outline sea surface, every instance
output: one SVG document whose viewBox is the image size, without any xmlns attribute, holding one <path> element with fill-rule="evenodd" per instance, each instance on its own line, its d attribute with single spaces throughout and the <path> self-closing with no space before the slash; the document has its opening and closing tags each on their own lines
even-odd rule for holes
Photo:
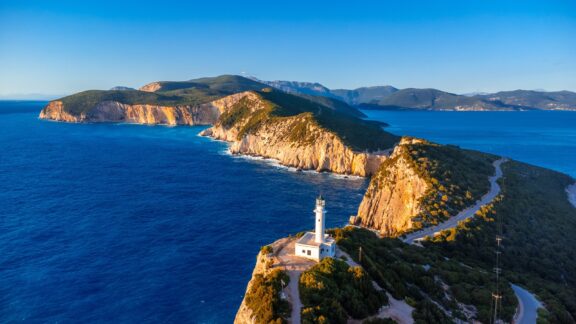
<svg viewBox="0 0 576 324">
<path fill-rule="evenodd" d="M 385 111 L 363 110 L 369 119 L 384 121 L 390 125 L 386 130 L 399 135 L 407 135 L 424 138 L 438 143 L 459 145 L 464 148 L 473 149 L 508 157 L 524 162 L 556 170 L 570 175 L 576 179 L 576 112 L 570 111 L 538 111 L 516 112 L 427 112 Z"/>
<path fill-rule="evenodd" d="M 314 223 L 313 210 L 316 196 L 321 193 L 326 197 L 327 227 L 341 226 L 355 213 L 367 184 L 366 180 L 290 170 L 261 160 L 237 158 L 226 154 L 227 144 L 196 136 L 205 127 L 173 127 L 112 124 L 69 124 L 39 120 L 37 116 L 44 103 L 0 102 L 0 323 L 26 322 L 45 323 L 231 323 L 243 296 L 260 247 L 279 238 L 312 228 Z"/>
<path fill-rule="evenodd" d="M 264 160 L 235 157 L 227 154 L 227 144 L 196 136 L 205 127 L 172 127 L 117 124 L 72 124 L 43 121 L 36 117 L 44 102 L 0 102 L 0 322 L 69 323 L 105 322 L 124 323 L 231 323 L 241 301 L 260 247 L 281 237 L 312 228 L 314 199 L 320 192 L 327 198 L 327 226 L 342 226 L 356 211 L 368 183 L 364 179 L 295 171 Z M 390 131 L 502 154 L 576 175 L 576 113 L 513 114 L 499 113 L 410 113 L 368 112 L 372 118 L 391 123 Z"/>
</svg>

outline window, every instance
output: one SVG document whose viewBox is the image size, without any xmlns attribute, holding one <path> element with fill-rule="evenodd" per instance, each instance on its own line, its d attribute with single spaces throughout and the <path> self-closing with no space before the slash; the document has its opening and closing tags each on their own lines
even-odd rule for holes
<svg viewBox="0 0 576 324">
<path fill-rule="evenodd" d="M 311 250 L 307 250 L 307 255 L 311 256 L 309 255 L 311 255 Z"/>
</svg>

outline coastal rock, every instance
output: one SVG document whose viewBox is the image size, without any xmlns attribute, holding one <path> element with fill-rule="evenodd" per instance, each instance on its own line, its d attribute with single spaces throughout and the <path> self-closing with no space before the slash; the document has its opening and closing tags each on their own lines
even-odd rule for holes
<svg viewBox="0 0 576 324">
<path fill-rule="evenodd" d="M 51 101 L 40 113 L 39 118 L 44 119 L 48 119 L 57 121 L 70 122 L 79 122 L 82 120 L 82 116 L 72 114 L 68 112 L 64 109 L 64 104 L 60 101 Z"/>
<path fill-rule="evenodd" d="M 361 176 L 369 176 L 376 172 L 380 164 L 388 158 L 387 152 L 368 153 L 364 152 L 356 152 L 343 143 L 336 135 L 310 121 L 308 115 L 298 115 L 290 117 L 278 118 L 271 122 L 264 123 L 255 132 L 243 134 L 244 123 L 238 123 L 230 127 L 225 127 L 222 123 L 218 123 L 213 127 L 204 131 L 200 134 L 216 139 L 231 142 L 230 152 L 234 154 L 241 154 L 276 159 L 283 165 L 299 169 L 323 171 Z M 294 138 L 293 130 L 300 125 L 305 125 L 305 138 Z M 255 103 L 249 106 L 256 110 L 265 105 Z"/>
<path fill-rule="evenodd" d="M 399 145 L 395 148 L 389 160 L 382 164 L 377 173 L 373 176 L 359 208 L 357 217 L 353 221 L 369 228 L 377 230 L 384 236 L 396 236 L 412 227 L 412 218 L 421 211 L 420 201 L 429 188 L 425 180 L 419 176 L 409 161 L 405 157 L 406 144 L 416 143 L 417 139 L 409 139 L 403 138 Z"/>
<path fill-rule="evenodd" d="M 222 112 L 242 98 L 251 94 L 248 92 L 231 95 L 205 104 L 195 105 L 187 105 L 165 106 L 146 104 L 126 104 L 115 101 L 103 101 L 98 103 L 91 109 L 87 111 L 74 114 L 68 111 L 63 102 L 58 100 L 50 102 L 40 113 L 40 118 L 68 122 L 120 122 L 153 125 L 157 124 L 170 125 L 211 125 L 215 123 Z"/>
<path fill-rule="evenodd" d="M 261 252 L 259 252 L 256 259 L 256 264 L 253 271 L 252 276 L 250 280 L 247 285 L 246 292 L 250 291 L 254 279 L 257 274 L 265 274 L 267 270 L 266 267 L 269 257 Z M 252 310 L 246 305 L 245 299 L 243 299 L 235 317 L 234 322 L 236 324 L 245 324 L 254 323 Z"/>
<path fill-rule="evenodd" d="M 153 92 L 154 92 L 161 88 L 161 83 L 159 82 L 153 82 L 148 84 L 147 84 L 139 88 L 140 91 Z"/>
</svg>

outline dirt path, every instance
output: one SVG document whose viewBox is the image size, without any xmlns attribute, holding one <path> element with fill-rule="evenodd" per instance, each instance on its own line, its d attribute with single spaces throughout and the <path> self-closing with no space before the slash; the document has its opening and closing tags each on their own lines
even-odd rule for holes
<svg viewBox="0 0 576 324">
<path fill-rule="evenodd" d="M 424 238 L 427 236 L 431 236 L 438 232 L 457 226 L 459 222 L 468 218 L 473 217 L 476 212 L 483 206 L 491 202 L 500 192 L 500 187 L 497 181 L 502 175 L 501 164 L 507 161 L 506 159 L 502 158 L 493 163 L 495 170 L 495 175 L 489 178 L 490 184 L 490 191 L 472 206 L 462 211 L 457 215 L 442 223 L 432 227 L 426 228 L 422 230 L 408 234 L 403 240 L 406 243 L 413 244 L 419 240 Z"/>
<path fill-rule="evenodd" d="M 574 183 L 566 188 L 566 190 L 568 197 L 569 202 L 576 208 L 576 183 Z"/>
<path fill-rule="evenodd" d="M 377 315 L 372 316 L 371 318 L 390 318 L 400 324 L 413 324 L 414 322 L 412 315 L 414 308 L 409 305 L 403 300 L 398 300 L 396 299 L 388 293 L 387 294 L 389 301 L 389 305 L 381 307 Z M 344 256 L 348 265 L 353 267 L 357 266 L 362 267 L 357 263 L 346 253 L 337 246 L 336 253 L 336 259 Z M 361 324 L 364 320 L 359 320 L 349 319 L 347 324 Z M 383 290 L 374 280 L 372 283 L 375 289 L 382 291 Z"/>
<path fill-rule="evenodd" d="M 300 317 L 301 313 L 302 303 L 300 299 L 298 284 L 300 276 L 303 272 L 313 266 L 317 262 L 303 258 L 295 256 L 294 253 L 296 238 L 286 238 L 279 242 L 275 249 L 277 252 L 275 253 L 276 261 L 273 267 L 279 267 L 286 271 L 291 280 L 288 285 L 284 290 L 284 291 L 292 307 L 291 316 L 288 323 L 299 324 L 301 321 Z"/>
</svg>

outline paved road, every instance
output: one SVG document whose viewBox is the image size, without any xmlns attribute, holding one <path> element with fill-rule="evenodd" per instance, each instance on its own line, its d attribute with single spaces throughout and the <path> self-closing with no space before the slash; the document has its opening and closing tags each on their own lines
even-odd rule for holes
<svg viewBox="0 0 576 324">
<path fill-rule="evenodd" d="M 566 188 L 567 193 L 569 202 L 571 202 L 574 207 L 576 207 L 576 183 L 574 183 Z"/>
<path fill-rule="evenodd" d="M 301 323 L 301 312 L 302 304 L 300 299 L 298 286 L 299 284 L 299 279 L 302 272 L 297 270 L 295 271 L 287 271 L 290 278 L 290 282 L 287 288 L 287 293 L 291 301 L 291 308 L 292 306 L 291 314 L 290 323 Z"/>
<path fill-rule="evenodd" d="M 519 301 L 519 305 L 515 317 L 514 315 L 513 323 L 518 324 L 535 324 L 537 319 L 537 310 L 542 307 L 542 304 L 538 301 L 536 297 L 528 291 L 516 285 L 512 284 L 511 285 Z"/>
<path fill-rule="evenodd" d="M 502 158 L 493 163 L 495 170 L 495 175 L 489 178 L 490 184 L 490 191 L 482 197 L 476 204 L 460 212 L 460 213 L 446 221 L 433 227 L 426 228 L 416 232 L 408 234 L 403 240 L 406 243 L 413 244 L 416 240 L 424 238 L 424 237 L 433 235 L 437 232 L 457 226 L 459 222 L 473 216 L 481 207 L 491 202 L 500 192 L 500 187 L 496 181 L 502 176 L 501 164 L 507 161 L 506 159 Z"/>
</svg>

